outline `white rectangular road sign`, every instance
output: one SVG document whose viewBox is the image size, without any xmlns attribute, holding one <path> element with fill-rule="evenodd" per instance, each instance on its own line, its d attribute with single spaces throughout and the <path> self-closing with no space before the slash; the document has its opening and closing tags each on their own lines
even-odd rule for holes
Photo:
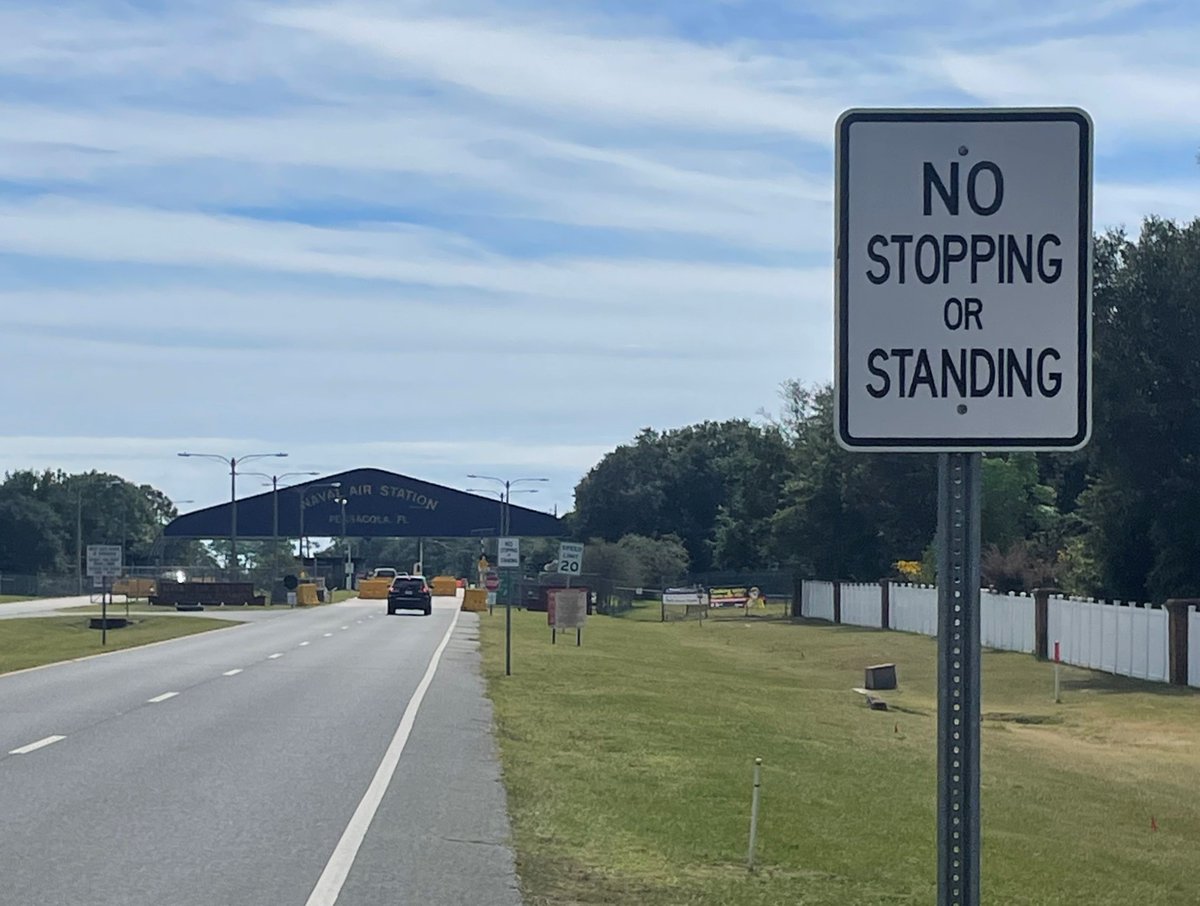
<svg viewBox="0 0 1200 906">
<path fill-rule="evenodd" d="M 838 441 L 849 450 L 956 451 L 1078 449 L 1090 434 L 1090 352 L 1092 128 L 1088 115 L 1079 109 L 1016 109 L 1012 110 L 851 110 L 842 115 L 837 126 L 837 242 L 836 383 Z"/>
<path fill-rule="evenodd" d="M 122 545 L 88 545 L 86 550 L 87 576 L 92 577 L 119 577 L 122 572 Z"/>
<path fill-rule="evenodd" d="M 582 560 L 584 549 L 584 543 L 566 542 L 560 542 L 557 572 L 572 576 L 577 576 L 581 574 L 582 568 Z"/>
<path fill-rule="evenodd" d="M 502 568 L 514 568 L 520 566 L 519 543 L 519 538 L 504 537 L 499 538 L 498 555 L 498 566 Z"/>
</svg>

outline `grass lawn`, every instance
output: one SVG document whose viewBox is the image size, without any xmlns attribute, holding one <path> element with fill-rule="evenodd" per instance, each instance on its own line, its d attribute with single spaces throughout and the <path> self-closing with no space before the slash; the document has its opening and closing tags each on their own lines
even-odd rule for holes
<svg viewBox="0 0 1200 906">
<path fill-rule="evenodd" d="M 0 595 L 0 604 L 26 601 L 33 599 L 29 596 L 15 595 Z"/>
<path fill-rule="evenodd" d="M 235 625 L 225 620 L 201 618 L 181 619 L 163 616 L 133 618 L 137 621 L 122 629 L 108 630 L 107 646 L 101 646 L 101 631 L 88 628 L 88 619 L 81 617 L 38 617 L 0 620 L 0 673 L 126 648 Z"/>
<path fill-rule="evenodd" d="M 493 702 L 521 878 L 529 906 L 608 904 L 751 906 L 864 906 L 935 903 L 936 641 L 921 636 L 723 614 L 706 622 L 659 624 L 656 608 L 638 608 L 623 617 L 591 617 L 578 649 L 572 635 L 552 647 L 544 613 L 514 612 L 513 677 L 504 677 L 504 610 L 481 615 L 485 670 Z M 1008 906 L 1200 904 L 1196 857 L 1200 847 L 1200 694 L 1064 667 L 1064 704 L 1052 703 L 1052 668 L 1020 653 L 984 653 L 983 902 Z M 900 692 L 883 694 L 894 710 L 872 712 L 851 688 L 862 685 L 865 665 L 895 661 Z M 753 757 L 764 758 L 758 872 L 745 871 Z"/>
</svg>

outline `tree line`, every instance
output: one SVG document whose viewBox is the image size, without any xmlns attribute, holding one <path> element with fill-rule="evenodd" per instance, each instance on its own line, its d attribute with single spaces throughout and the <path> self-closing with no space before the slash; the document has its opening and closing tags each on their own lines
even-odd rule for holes
<svg viewBox="0 0 1200 906">
<path fill-rule="evenodd" d="M 984 581 L 1004 591 L 1054 585 L 1076 593 L 1140 600 L 1200 594 L 1200 236 L 1200 219 L 1186 224 L 1149 217 L 1135 239 L 1117 230 L 1095 237 L 1093 309 L 1093 437 L 1080 452 L 988 454 L 984 459 L 982 528 Z M 791 568 L 811 576 L 868 581 L 890 576 L 934 581 L 932 544 L 936 525 L 936 456 L 932 454 L 867 454 L 842 451 L 834 439 L 832 387 L 791 381 L 782 388 L 779 412 L 757 418 L 703 423 L 661 432 L 648 428 L 607 455 L 579 482 L 571 524 L 576 536 L 614 544 L 627 535 L 679 541 L 692 571 Z"/>
</svg>

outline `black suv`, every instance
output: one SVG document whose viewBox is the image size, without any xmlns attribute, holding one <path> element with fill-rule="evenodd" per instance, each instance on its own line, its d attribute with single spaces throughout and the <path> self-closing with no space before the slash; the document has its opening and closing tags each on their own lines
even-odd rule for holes
<svg viewBox="0 0 1200 906">
<path fill-rule="evenodd" d="M 423 576 L 413 576 L 403 575 L 395 578 L 389 589 L 387 605 L 387 615 L 392 615 L 401 609 L 413 609 L 422 610 L 425 615 L 430 615 L 432 611 L 431 590 Z"/>
</svg>

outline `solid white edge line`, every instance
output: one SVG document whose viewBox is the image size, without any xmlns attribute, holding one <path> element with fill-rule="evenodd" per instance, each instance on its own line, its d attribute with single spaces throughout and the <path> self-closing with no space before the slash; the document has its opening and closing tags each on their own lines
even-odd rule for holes
<svg viewBox="0 0 1200 906">
<path fill-rule="evenodd" d="M 147 700 L 147 703 L 157 703 L 162 702 L 177 696 L 179 692 L 167 692 Z"/>
<path fill-rule="evenodd" d="M 305 906 L 334 906 L 376 812 L 389 786 L 416 719 L 417 712 L 432 681 L 442 655 L 456 626 L 461 611 L 456 609 L 450 624 L 433 654 L 426 671 L 409 701 L 398 727 L 368 788 L 348 824 L 307 901 Z"/>
<path fill-rule="evenodd" d="M 275 659 L 279 658 L 283 656 L 283 652 L 277 652 L 279 653 L 274 653 L 268 656 L 268 659 Z"/>
<path fill-rule="evenodd" d="M 36 750 L 52 744 L 66 738 L 64 735 L 52 735 L 22 747 L 10 751 L 9 755 L 18 755 L 27 754 Z"/>
<path fill-rule="evenodd" d="M 222 676 L 233 676 L 243 672 L 243 668 L 235 668 L 230 670 L 223 673 Z"/>
</svg>

